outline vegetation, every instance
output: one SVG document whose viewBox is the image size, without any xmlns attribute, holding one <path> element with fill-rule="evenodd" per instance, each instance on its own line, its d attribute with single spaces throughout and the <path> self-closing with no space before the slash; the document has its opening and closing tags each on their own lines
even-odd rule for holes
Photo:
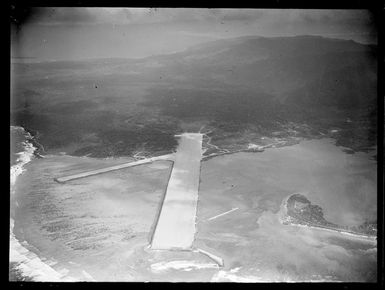
<svg viewBox="0 0 385 290">
<path fill-rule="evenodd" d="M 366 221 L 362 224 L 358 226 L 349 227 L 332 223 L 326 220 L 323 215 L 323 211 L 321 207 L 317 205 L 313 205 L 306 197 L 300 194 L 292 194 L 288 199 L 286 203 L 287 216 L 285 217 L 284 222 L 286 224 L 298 224 L 317 227 L 325 228 L 333 230 L 341 231 L 359 235 L 362 234 L 370 236 L 377 236 L 377 223 L 372 221 L 373 222 Z"/>
<path fill-rule="evenodd" d="M 287 202 L 287 215 L 291 217 L 296 223 L 308 225 L 313 226 L 319 226 L 331 228 L 337 228 L 338 226 L 325 220 L 323 216 L 323 211 L 321 207 L 317 205 L 312 205 L 308 199 L 304 196 L 300 194 L 294 194 L 290 196 Z"/>
<path fill-rule="evenodd" d="M 69 154 L 100 157 L 130 155 L 139 150 L 150 155 L 173 151 L 176 145 L 173 135 L 193 126 L 188 124 L 203 124 L 204 132 L 211 131 L 212 144 L 226 151 L 243 150 L 251 143 L 262 146 L 266 145 L 262 138 L 292 144 L 303 138 L 331 137 L 336 139 L 336 144 L 351 149 L 343 149 L 351 152 L 372 150 L 376 144 L 376 84 L 377 80 L 376 47 L 363 45 L 354 42 L 315 37 L 304 36 L 284 38 L 248 38 L 213 42 L 178 53 L 135 60 L 112 59 L 72 62 L 56 62 L 12 65 L 13 86 L 11 108 L 11 124 L 18 125 L 37 132 L 36 139 L 49 152 L 65 151 Z"/>
<path fill-rule="evenodd" d="M 45 153 L 57 150 L 65 151 L 70 150 L 69 154 L 77 156 L 88 155 L 94 157 L 125 156 L 133 155 L 138 150 L 143 151 L 144 155 L 158 155 L 172 152 L 178 144 L 174 136 L 178 131 L 177 121 L 160 116 L 151 121 L 143 115 L 134 113 L 127 115 L 111 110 L 107 110 L 100 106 L 94 101 L 78 100 L 73 102 L 60 103 L 56 105 L 51 105 L 43 110 L 37 111 L 30 107 L 15 110 L 11 117 L 11 124 L 25 127 L 34 137 L 35 147 L 45 149 L 40 151 Z"/>
</svg>

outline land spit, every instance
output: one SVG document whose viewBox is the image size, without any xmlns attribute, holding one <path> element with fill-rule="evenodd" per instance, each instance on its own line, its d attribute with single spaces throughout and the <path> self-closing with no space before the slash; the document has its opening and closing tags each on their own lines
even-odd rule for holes
<svg viewBox="0 0 385 290">
<path fill-rule="evenodd" d="M 56 178 L 54 178 L 54 180 L 60 183 L 62 183 L 73 180 L 87 177 L 112 171 L 126 168 L 149 163 L 156 161 L 164 160 L 168 160 L 172 161 L 173 159 L 173 154 L 168 154 L 170 155 L 165 155 L 149 158 L 144 159 L 132 162 L 122 164 L 103 168 L 75 174 L 67 176 Z"/>
<path fill-rule="evenodd" d="M 151 250 L 177 250 L 198 252 L 209 257 L 213 260 L 220 266 L 224 265 L 223 259 L 198 248 L 193 247 L 196 230 L 196 220 L 198 196 L 200 177 L 200 166 L 203 152 L 202 147 L 202 143 L 203 135 L 199 133 L 184 133 L 180 135 L 176 135 L 179 139 L 179 145 L 176 153 L 141 160 L 108 167 L 56 178 L 55 181 L 62 183 L 99 174 L 162 160 L 166 160 L 173 161 L 173 168 L 168 183 L 167 189 L 156 221 L 156 225 L 151 239 L 150 246 Z"/>
<path fill-rule="evenodd" d="M 183 133 L 185 134 L 175 136 L 180 138 L 177 152 L 174 154 L 165 155 L 98 169 L 57 178 L 54 180 L 60 183 L 104 173 L 125 168 L 149 163 L 160 160 L 174 160 L 174 165 L 170 177 L 165 195 L 156 224 L 155 230 L 151 240 L 151 249 L 158 250 L 191 250 L 194 239 L 196 228 L 195 224 L 197 207 L 199 183 L 200 171 L 200 164 L 202 157 L 202 139 L 203 135 L 199 133 Z"/>
<path fill-rule="evenodd" d="M 185 133 L 180 136 L 178 149 L 175 155 L 174 164 L 161 210 L 151 243 L 151 249 L 158 250 L 169 250 L 173 249 L 182 250 L 191 250 L 194 239 L 196 228 L 195 224 L 197 207 L 199 183 L 200 171 L 200 164 L 202 156 L 202 134 L 198 133 Z"/>
</svg>

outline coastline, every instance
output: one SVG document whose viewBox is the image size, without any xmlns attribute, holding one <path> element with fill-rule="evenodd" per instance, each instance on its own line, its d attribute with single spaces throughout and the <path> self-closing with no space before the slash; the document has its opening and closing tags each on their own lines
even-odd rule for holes
<svg viewBox="0 0 385 290">
<path fill-rule="evenodd" d="M 241 149 L 233 151 L 224 152 L 218 153 L 213 153 L 209 155 L 205 156 L 202 157 L 202 161 L 206 161 L 212 158 L 220 156 L 238 153 L 244 152 L 245 153 L 260 153 L 265 151 L 265 149 L 271 148 L 275 148 L 276 145 L 280 145 L 282 146 L 279 147 L 290 146 L 294 145 L 299 143 L 294 143 L 286 144 L 282 145 L 281 144 L 286 141 L 284 141 L 282 142 L 273 143 L 266 145 L 262 146 L 258 146 L 260 147 L 256 149 L 253 148 Z"/>
<path fill-rule="evenodd" d="M 324 228 L 314 227 L 297 224 L 292 224 L 290 225 L 296 226 L 296 225 L 300 227 L 304 227 L 316 229 L 322 229 L 326 230 Z M 224 154 L 229 154 L 243 152 L 255 153 L 257 151 L 253 151 L 249 150 L 250 151 L 245 150 L 244 151 L 234 152 L 229 152 Z M 60 276 L 57 276 L 57 279 L 60 279 Z M 43 280 L 39 278 L 38 282 Z M 289 145 L 285 145 L 281 147 L 287 146 L 291 146 Z M 43 259 L 42 263 L 44 263 L 44 258 L 41 259 Z M 42 270 L 44 270 L 43 266 L 41 269 Z M 53 276 L 56 274 L 52 273 Z M 53 281 L 51 280 L 45 280 L 48 281 Z M 336 231 L 330 230 L 331 231 L 335 232 Z M 23 243 L 22 243 L 23 245 L 25 244 Z M 217 156 L 212 156 L 215 157 Z M 66 276 L 65 279 L 67 278 Z M 35 259 L 34 257 L 33 259 Z M 29 257 L 30 259 L 30 256 Z M 40 269 L 39 270 L 40 272 Z"/>
<path fill-rule="evenodd" d="M 27 128 L 22 127 L 24 130 L 28 135 L 28 141 L 35 149 L 33 153 L 35 157 L 40 158 L 44 158 L 42 157 L 44 156 L 40 155 L 45 153 L 45 150 L 42 144 L 40 144 L 37 140 L 39 133 L 37 130 L 36 133 L 32 130 Z"/>
<path fill-rule="evenodd" d="M 24 245 L 28 244 L 25 242 L 21 243 L 15 236 L 13 230 L 15 222 L 13 218 L 12 210 L 11 209 L 10 220 L 10 229 L 9 252 L 9 280 L 12 281 L 32 281 L 44 281 L 55 282 L 62 281 L 62 275 L 45 263 L 34 253 L 28 250 Z M 10 207 L 18 207 L 18 204 L 12 204 L 12 199 L 14 195 L 17 178 L 19 176 L 25 171 L 24 166 L 28 163 L 32 161 L 35 156 L 36 147 L 29 141 L 34 139 L 31 134 L 21 126 L 11 126 L 11 130 L 22 130 L 25 135 L 25 139 L 22 143 L 24 151 L 15 153 L 20 156 L 16 159 L 16 164 L 12 165 L 10 169 L 10 194 L 11 202 Z M 11 273 L 14 273 L 12 275 L 17 277 L 11 277 Z"/>
<path fill-rule="evenodd" d="M 375 242 L 377 241 L 377 236 L 371 236 L 358 233 L 344 230 L 342 228 L 341 230 L 325 227 L 313 225 L 306 225 L 292 222 L 290 216 L 287 215 L 287 202 L 291 195 L 287 196 L 282 202 L 280 210 L 278 214 L 279 216 L 279 220 L 281 224 L 300 227 L 305 228 L 322 230 L 341 234 L 350 236 L 356 238 L 364 239 L 368 241 Z"/>
<path fill-rule="evenodd" d="M 338 139 L 333 133 L 330 133 L 317 136 L 303 136 L 299 137 L 291 138 L 284 140 L 278 138 L 274 138 L 276 142 L 264 145 L 260 145 L 249 143 L 249 148 L 243 148 L 232 151 L 230 151 L 227 149 L 223 149 L 211 143 L 211 138 L 205 134 L 204 135 L 210 139 L 205 143 L 211 147 L 215 147 L 215 149 L 220 151 L 217 153 L 212 153 L 206 156 L 205 153 L 209 148 L 203 147 L 203 151 L 202 161 L 206 161 L 212 158 L 225 155 L 239 153 L 257 153 L 264 152 L 265 149 L 286 147 L 296 145 L 304 141 L 316 140 L 329 139 L 333 140 L 335 146 L 339 147 L 344 153 L 349 154 L 353 154 L 365 152 L 371 154 L 377 153 L 377 147 L 375 146 L 367 150 L 356 150 L 352 148 L 346 147 L 338 143 Z"/>
</svg>

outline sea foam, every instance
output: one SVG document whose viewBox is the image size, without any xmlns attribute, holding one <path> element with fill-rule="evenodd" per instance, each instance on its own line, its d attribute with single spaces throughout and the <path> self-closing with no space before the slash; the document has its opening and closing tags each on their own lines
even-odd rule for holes
<svg viewBox="0 0 385 290">
<path fill-rule="evenodd" d="M 16 264 L 15 268 L 23 276 L 31 278 L 34 281 L 47 281 L 51 282 L 64 281 L 74 281 L 69 277 L 65 277 L 61 274 L 45 263 L 34 253 L 25 248 L 16 238 L 13 233 L 14 221 L 12 217 L 10 217 L 10 251 L 9 262 Z M 24 151 L 16 153 L 18 157 L 15 164 L 10 168 L 10 183 L 11 195 L 13 195 L 17 178 L 20 175 L 25 171 L 24 166 L 32 160 L 36 149 L 28 140 L 32 139 L 31 135 L 21 127 L 11 126 L 11 133 L 19 133 L 25 135 L 25 140 L 21 142 L 22 147 Z"/>
</svg>

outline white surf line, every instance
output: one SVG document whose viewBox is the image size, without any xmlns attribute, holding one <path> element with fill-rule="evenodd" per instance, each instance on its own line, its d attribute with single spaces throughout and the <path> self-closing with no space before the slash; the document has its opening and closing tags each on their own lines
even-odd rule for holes
<svg viewBox="0 0 385 290">
<path fill-rule="evenodd" d="M 211 278 L 210 282 L 231 282 L 246 283 L 267 282 L 272 282 L 274 281 L 264 280 L 258 276 L 249 276 L 251 275 L 243 276 L 237 275 L 231 272 L 232 271 L 228 272 L 226 271 L 222 270 L 217 273 Z"/>
<path fill-rule="evenodd" d="M 377 243 L 377 237 L 373 236 L 362 235 L 358 234 L 350 233 L 345 231 L 341 231 L 336 229 L 331 229 L 322 227 L 303 225 L 301 224 L 291 223 L 289 225 L 303 228 L 312 229 L 316 230 L 332 232 L 332 233 L 345 235 L 349 236 L 353 238 L 359 239 L 363 239 L 363 240 L 375 243 Z"/>
<path fill-rule="evenodd" d="M 84 270 L 82 270 L 82 273 L 84 277 L 90 281 L 96 282 L 94 281 L 96 281 L 89 273 Z"/>
<path fill-rule="evenodd" d="M 14 264 L 14 268 L 21 273 L 21 275 L 32 279 L 32 281 L 40 281 L 57 282 L 75 280 L 70 277 L 64 277 L 64 275 L 55 270 L 47 263 L 41 259 L 33 252 L 26 248 L 27 244 L 26 242 L 21 243 L 14 235 L 14 220 L 11 215 L 10 220 L 9 256 L 9 265 Z M 16 161 L 17 163 L 11 167 L 10 174 L 10 191 L 11 199 L 15 189 L 14 190 L 15 183 L 19 175 L 23 173 L 25 169 L 22 167 L 32 160 L 36 149 L 28 140 L 23 142 L 24 151 L 17 153 L 19 157 Z M 32 138 L 30 134 L 23 129 L 25 128 L 19 127 L 11 126 L 11 130 L 22 130 L 24 134 L 27 134 L 27 138 Z M 16 208 L 18 205 L 16 201 Z"/>
<path fill-rule="evenodd" d="M 199 248 L 195 248 L 194 251 L 195 252 L 197 252 L 203 254 L 207 256 L 218 264 L 219 267 L 224 267 L 224 262 L 223 258 L 220 257 L 208 252 L 204 250 Z"/>
<path fill-rule="evenodd" d="M 219 217 L 227 214 L 234 211 L 239 209 L 238 207 L 236 208 L 234 208 L 228 211 L 218 215 L 212 217 L 207 220 L 209 221 L 215 219 Z"/>
<path fill-rule="evenodd" d="M 178 148 L 175 157 L 174 165 L 171 173 L 163 203 L 155 228 L 151 243 L 151 249 L 156 250 L 191 250 L 196 230 L 196 214 L 198 198 L 198 194 L 200 170 L 200 164 L 202 156 L 202 134 L 198 133 L 185 133 L 180 136 Z"/>
<path fill-rule="evenodd" d="M 143 164 L 150 163 L 155 161 L 166 160 L 173 160 L 173 154 L 167 154 L 169 155 L 165 155 L 149 158 L 144 159 L 132 162 L 122 164 L 103 168 L 84 172 L 67 176 L 56 178 L 53 179 L 59 183 L 63 183 L 72 180 L 86 177 L 99 174 L 130 167 Z"/>
<path fill-rule="evenodd" d="M 158 273 L 162 273 L 170 270 L 191 271 L 193 270 L 208 269 L 212 268 L 217 269 L 219 265 L 212 263 L 200 263 L 195 261 L 183 260 L 177 260 L 175 261 L 162 262 L 156 263 L 151 265 L 151 271 L 158 274 Z"/>
</svg>

